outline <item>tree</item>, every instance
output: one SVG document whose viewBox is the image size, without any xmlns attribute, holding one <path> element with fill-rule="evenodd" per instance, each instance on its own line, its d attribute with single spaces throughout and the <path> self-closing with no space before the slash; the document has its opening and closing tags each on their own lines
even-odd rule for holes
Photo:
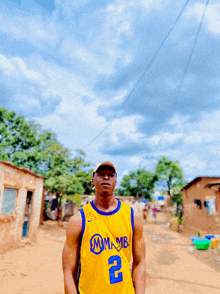
<svg viewBox="0 0 220 294">
<path fill-rule="evenodd" d="M 1 141 L 0 146 L 0 158 L 6 159 L 12 162 L 14 153 L 22 151 L 26 151 L 32 149 L 36 144 L 36 134 L 31 128 L 25 120 L 23 116 L 17 116 L 14 111 L 9 112 L 4 108 L 0 108 L 0 137 Z"/>
<path fill-rule="evenodd" d="M 62 197 L 65 195 L 69 195 L 84 194 L 85 190 L 85 184 L 86 180 L 82 181 L 82 177 L 86 173 L 81 169 L 89 165 L 89 163 L 85 163 L 85 158 L 84 160 L 85 155 L 82 150 L 78 150 L 78 155 L 71 160 L 70 154 L 68 149 L 63 147 L 62 145 L 57 144 L 47 148 L 46 153 L 53 157 L 53 161 L 50 168 L 46 173 L 47 178 L 44 184 L 47 190 L 53 193 L 56 193 L 58 207 L 58 219 L 61 219 L 61 213 Z"/>
<path fill-rule="evenodd" d="M 80 182 L 82 185 L 84 190 L 84 194 L 87 195 L 93 194 L 94 193 L 93 186 L 91 183 L 92 181 L 92 170 L 89 170 L 88 172 L 81 170 L 76 172 L 75 173 L 75 174 L 77 178 Z"/>
<path fill-rule="evenodd" d="M 119 190 L 118 188 L 118 192 L 120 195 L 127 196 L 136 196 L 136 195 L 138 192 L 134 178 L 134 173 L 131 173 L 128 175 L 123 176 L 123 178 Z"/>
<path fill-rule="evenodd" d="M 17 166 L 22 167 L 28 168 L 35 173 L 39 173 L 44 176 L 46 175 L 46 171 L 50 168 L 51 162 L 51 157 L 47 158 L 44 150 L 54 144 L 58 144 L 55 134 L 48 131 L 44 131 L 41 126 L 33 121 L 29 122 L 26 122 L 23 116 L 19 116 L 13 111 L 9 112 L 4 108 L 0 108 L 0 160 L 9 161 Z"/>
<path fill-rule="evenodd" d="M 157 180 L 157 175 L 144 169 L 140 169 L 135 172 L 130 172 L 129 175 L 125 175 L 122 180 L 121 186 L 117 191 L 117 193 L 121 193 L 120 194 L 125 196 L 129 196 L 133 195 L 134 196 L 143 197 L 150 200 L 154 191 L 154 187 Z"/>
<path fill-rule="evenodd" d="M 58 209 L 60 213 L 61 200 L 64 195 L 74 195 L 93 192 L 91 182 L 93 173 L 82 170 L 91 164 L 85 162 L 85 154 L 81 149 L 77 150 L 77 155 L 73 158 L 71 158 L 70 152 L 59 143 L 55 134 L 47 130 L 43 130 L 41 126 L 33 121 L 27 122 L 22 115 L 18 115 L 13 111 L 8 111 L 4 108 L 0 108 L 0 160 L 9 161 L 17 166 L 28 168 L 34 173 L 38 173 L 46 177 L 45 186 L 50 192 L 56 193 L 58 202 Z"/>
<path fill-rule="evenodd" d="M 182 196 L 180 191 L 185 184 L 183 173 L 178 161 L 172 161 L 164 156 L 158 161 L 156 168 L 156 173 L 158 177 L 158 183 L 165 189 L 167 193 L 171 198 L 172 202 L 176 202 L 179 204 L 183 203 L 182 202 Z"/>
<path fill-rule="evenodd" d="M 140 197 L 144 197 L 147 199 L 151 199 L 153 192 L 154 192 L 155 184 L 158 179 L 157 174 L 142 169 L 137 171 L 135 176 L 137 183 L 137 184 L 140 188 L 140 192 L 139 193 Z"/>
</svg>

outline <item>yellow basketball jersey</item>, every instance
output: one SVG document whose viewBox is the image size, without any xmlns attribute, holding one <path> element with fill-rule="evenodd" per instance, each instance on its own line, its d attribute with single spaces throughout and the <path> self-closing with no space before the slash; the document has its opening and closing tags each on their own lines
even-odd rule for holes
<svg viewBox="0 0 220 294">
<path fill-rule="evenodd" d="M 113 212 L 103 212 L 96 208 L 92 201 L 80 210 L 82 217 L 82 237 L 80 255 L 80 269 L 78 289 L 80 294 L 135 294 L 133 283 L 129 267 L 115 247 L 110 238 L 107 234 L 103 227 L 100 226 L 98 221 L 91 210 L 95 210 L 95 211 L 108 228 L 110 232 L 123 251 L 130 265 L 130 263 L 132 252 L 132 242 L 134 223 L 134 213 L 132 208 L 127 204 L 118 200 L 118 206 Z"/>
</svg>

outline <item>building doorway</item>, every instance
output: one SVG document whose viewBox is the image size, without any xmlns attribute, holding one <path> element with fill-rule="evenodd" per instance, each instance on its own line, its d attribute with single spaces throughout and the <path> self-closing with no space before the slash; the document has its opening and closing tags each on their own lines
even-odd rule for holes
<svg viewBox="0 0 220 294">
<path fill-rule="evenodd" d="M 26 203 L 25 206 L 24 219 L 22 235 L 22 237 L 28 237 L 28 233 L 31 217 L 31 208 L 32 204 L 33 192 L 31 191 L 27 191 Z"/>
</svg>

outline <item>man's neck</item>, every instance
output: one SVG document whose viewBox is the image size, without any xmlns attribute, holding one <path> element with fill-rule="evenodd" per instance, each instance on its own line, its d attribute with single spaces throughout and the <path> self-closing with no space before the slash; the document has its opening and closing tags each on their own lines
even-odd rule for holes
<svg viewBox="0 0 220 294">
<path fill-rule="evenodd" d="M 115 198 L 115 195 L 108 196 L 108 197 L 100 195 L 96 195 L 94 202 L 94 205 L 101 211 L 106 212 L 110 212 L 117 208 L 118 204 L 118 202 Z"/>
</svg>

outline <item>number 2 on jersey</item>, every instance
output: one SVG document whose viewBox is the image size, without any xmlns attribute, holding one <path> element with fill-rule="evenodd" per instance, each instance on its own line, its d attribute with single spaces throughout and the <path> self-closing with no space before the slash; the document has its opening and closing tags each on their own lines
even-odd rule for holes
<svg viewBox="0 0 220 294">
<path fill-rule="evenodd" d="M 109 265 L 113 265 L 116 260 L 116 265 L 111 266 L 109 270 L 110 282 L 110 284 L 114 284 L 123 281 L 123 273 L 121 272 L 118 273 L 116 277 L 116 271 L 118 271 L 120 270 L 122 265 L 121 262 L 121 257 L 117 255 L 113 255 L 115 256 L 111 256 L 108 260 Z"/>
</svg>

